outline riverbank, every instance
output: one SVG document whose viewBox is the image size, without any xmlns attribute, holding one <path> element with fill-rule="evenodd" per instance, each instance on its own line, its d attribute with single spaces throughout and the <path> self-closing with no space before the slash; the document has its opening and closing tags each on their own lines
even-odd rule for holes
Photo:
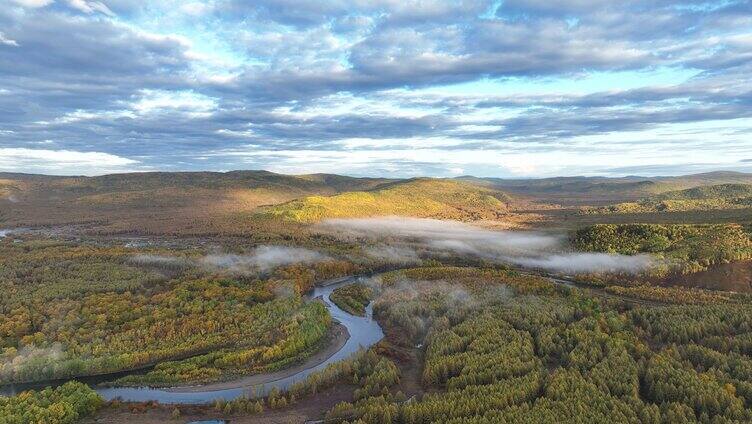
<svg viewBox="0 0 752 424">
<path fill-rule="evenodd" d="M 364 317 L 354 316 L 344 311 L 331 302 L 329 296 L 338 287 L 350 283 L 351 278 L 344 278 L 332 284 L 317 286 L 307 298 L 311 301 L 321 301 L 325 304 L 335 322 L 346 328 L 346 332 L 339 331 L 336 338 L 330 340 L 329 346 L 323 348 L 301 365 L 268 374 L 261 374 L 220 382 L 176 388 L 128 387 L 100 387 L 95 389 L 104 400 L 118 400 L 129 402 L 149 402 L 154 401 L 164 404 L 209 404 L 218 400 L 232 400 L 239 397 L 258 396 L 266 396 L 273 389 L 284 391 L 297 382 L 302 381 L 313 372 L 321 370 L 330 364 L 344 359 L 361 349 L 370 347 L 383 338 L 383 332 L 372 316 L 372 309 L 369 304 Z"/>
<path fill-rule="evenodd" d="M 164 405 L 154 404 L 150 405 L 123 403 L 105 405 L 95 416 L 82 420 L 80 424 L 129 424 L 133 423 L 148 424 L 182 423 L 196 421 L 214 420 L 221 419 L 230 424 L 262 424 L 303 423 L 309 420 L 322 419 L 325 412 L 341 402 L 352 402 L 354 386 L 345 384 L 324 390 L 312 396 L 301 399 L 295 404 L 285 408 L 274 410 L 268 409 L 259 415 L 235 414 L 226 414 L 209 405 Z M 173 415 L 176 408 L 180 411 L 180 419 L 175 419 Z"/>
<path fill-rule="evenodd" d="M 165 388 L 165 391 L 173 393 L 190 393 L 225 390 L 263 385 L 286 378 L 315 367 L 327 361 L 335 354 L 342 349 L 350 338 L 350 334 L 346 327 L 339 323 L 334 323 L 326 342 L 325 343 L 326 347 L 318 351 L 303 362 L 298 365 L 286 368 L 272 373 L 258 374 L 222 382 L 211 383 L 193 386 L 185 386 L 181 387 Z"/>
</svg>

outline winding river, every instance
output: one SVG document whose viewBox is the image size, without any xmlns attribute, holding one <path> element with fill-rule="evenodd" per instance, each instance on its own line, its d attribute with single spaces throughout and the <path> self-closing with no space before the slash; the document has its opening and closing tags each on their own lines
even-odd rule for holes
<svg viewBox="0 0 752 424">
<path fill-rule="evenodd" d="M 265 396 L 273 389 L 286 390 L 295 383 L 303 380 L 314 372 L 324 369 L 328 365 L 345 359 L 360 349 L 372 346 L 385 336 L 379 324 L 373 319 L 373 303 L 369 304 L 363 317 L 351 315 L 338 307 L 330 300 L 331 293 L 337 288 L 348 284 L 361 282 L 362 276 L 351 276 L 338 279 L 330 280 L 317 287 L 306 297 L 309 302 L 319 298 L 324 302 L 333 319 L 349 333 L 347 340 L 335 351 L 325 358 L 317 360 L 313 357 L 308 360 L 313 364 L 298 371 L 290 369 L 273 373 L 242 377 L 232 381 L 193 386 L 166 388 L 136 387 L 109 387 L 95 386 L 95 390 L 106 400 L 120 399 L 129 402 L 157 401 L 164 404 L 201 404 L 210 403 L 216 400 L 230 400 L 242 397 Z M 594 294 L 619 299 L 639 304 L 652 304 L 657 302 L 642 301 L 610 293 L 594 288 L 586 288 Z M 573 288 L 582 286 L 573 280 L 549 275 L 542 275 L 557 285 Z M 9 389 L 0 387 L 0 394 L 11 395 L 16 393 L 18 389 L 38 388 L 49 383 L 35 383 L 26 388 L 13 386 Z M 63 384 L 62 380 L 52 385 Z M 530 275 L 536 274 L 525 272 Z"/>
<path fill-rule="evenodd" d="M 341 348 L 321 363 L 288 376 L 261 384 L 252 384 L 216 390 L 204 390 L 201 386 L 160 389 L 146 387 L 136 388 L 115 387 L 95 388 L 98 393 L 106 400 L 119 399 L 136 402 L 151 401 L 157 401 L 164 404 L 199 404 L 208 403 L 218 400 L 229 400 L 244 396 L 265 396 L 274 388 L 285 390 L 295 383 L 303 380 L 313 372 L 323 369 L 328 365 L 344 359 L 360 349 L 369 347 L 382 339 L 384 334 L 381 328 L 372 316 L 372 303 L 368 306 L 364 317 L 353 316 L 338 307 L 328 298 L 333 290 L 344 285 L 360 281 L 359 277 L 351 277 L 344 279 L 339 279 L 330 284 L 326 284 L 315 288 L 308 298 L 312 300 L 320 297 L 324 302 L 334 320 L 346 328 L 350 336 Z M 226 384 L 231 386 L 232 382 Z"/>
</svg>

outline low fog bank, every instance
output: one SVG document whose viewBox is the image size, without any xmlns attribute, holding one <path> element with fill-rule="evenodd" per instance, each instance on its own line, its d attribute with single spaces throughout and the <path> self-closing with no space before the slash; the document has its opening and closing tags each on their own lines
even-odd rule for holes
<svg viewBox="0 0 752 424">
<path fill-rule="evenodd" d="M 197 266 L 213 270 L 224 270 L 240 274 L 245 274 L 257 272 L 267 272 L 279 266 L 295 264 L 309 264 L 329 260 L 329 256 L 309 249 L 283 246 L 270 246 L 264 245 L 256 248 L 247 254 L 216 253 L 207 255 L 198 259 L 190 259 L 182 257 L 150 254 L 135 255 L 129 259 L 130 263 L 137 265 L 172 269 L 193 266 Z"/>
<path fill-rule="evenodd" d="M 214 254 L 208 255 L 201 259 L 201 263 L 208 266 L 216 268 L 225 269 L 236 272 L 242 272 L 254 269 L 266 272 L 279 266 L 303 263 L 308 264 L 323 261 L 329 259 L 329 257 L 318 252 L 303 248 L 276 246 L 259 246 L 250 253 L 241 255 L 233 254 Z"/>
<path fill-rule="evenodd" d="M 279 266 L 301 263 L 313 263 L 330 259 L 329 257 L 318 252 L 303 248 L 276 246 L 259 246 L 249 254 L 240 255 L 234 254 L 212 254 L 206 256 L 199 261 L 204 265 L 215 268 L 226 269 L 236 272 L 241 272 L 253 269 L 257 269 L 263 272 L 268 271 Z"/>
<path fill-rule="evenodd" d="M 341 235 L 382 239 L 409 239 L 419 241 L 430 247 L 455 251 L 459 253 L 470 253 L 481 254 L 485 252 L 492 252 L 498 254 L 518 254 L 532 253 L 556 247 L 561 241 L 558 237 L 532 232 L 491 231 L 454 221 L 446 221 L 431 219 L 392 217 L 378 218 L 348 219 L 335 219 L 323 221 L 319 226 L 323 230 L 334 231 Z"/>
<path fill-rule="evenodd" d="M 559 254 L 534 258 L 507 258 L 509 262 L 519 265 L 527 267 L 544 269 L 554 271 L 560 271 L 576 273 L 608 272 L 631 273 L 637 273 L 650 267 L 655 264 L 653 258 L 648 255 L 629 256 L 613 254 L 597 253 L 571 253 L 567 254 Z"/>
<path fill-rule="evenodd" d="M 129 262 L 136 265 L 147 266 L 153 266 L 161 268 L 182 268 L 190 266 L 192 263 L 188 258 L 170 256 L 149 254 L 140 254 L 134 256 L 129 259 Z"/>
<path fill-rule="evenodd" d="M 402 247 L 393 247 L 394 244 L 406 243 L 438 254 L 447 253 L 470 256 L 482 259 L 559 272 L 588 273 L 616 272 L 625 273 L 637 273 L 654 265 L 654 261 L 649 255 L 628 256 L 615 254 L 567 252 L 564 237 L 535 232 L 489 230 L 458 222 L 429 219 L 394 217 L 378 218 L 338 219 L 327 220 L 319 224 L 319 229 L 343 237 L 366 238 L 380 243 L 375 253 L 368 255 L 399 263 L 409 263 L 418 259 L 415 250 Z M 392 246 L 390 250 L 383 246 Z"/>
<path fill-rule="evenodd" d="M 392 263 L 407 265 L 416 265 L 422 263 L 417 252 L 409 247 L 385 245 L 380 245 L 376 246 L 363 248 L 364 254 L 369 257 L 375 259 L 385 261 Z"/>
</svg>

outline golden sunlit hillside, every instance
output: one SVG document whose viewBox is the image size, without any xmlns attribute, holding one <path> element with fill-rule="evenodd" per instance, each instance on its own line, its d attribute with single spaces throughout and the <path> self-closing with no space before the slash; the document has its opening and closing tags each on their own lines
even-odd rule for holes
<svg viewBox="0 0 752 424">
<path fill-rule="evenodd" d="M 263 215 L 281 218 L 285 220 L 300 222 L 314 222 L 329 218 L 340 218 L 396 215 L 429 218 L 464 220 L 498 219 L 506 213 L 511 199 L 505 193 L 460 181 L 422 178 L 387 184 L 373 190 L 347 192 L 332 196 L 311 196 L 268 208 L 263 211 Z"/>
</svg>

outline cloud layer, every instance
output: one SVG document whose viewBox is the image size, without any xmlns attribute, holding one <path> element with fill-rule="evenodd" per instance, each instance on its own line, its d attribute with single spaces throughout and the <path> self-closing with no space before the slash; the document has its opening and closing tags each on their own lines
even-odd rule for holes
<svg viewBox="0 0 752 424">
<path fill-rule="evenodd" d="M 752 156 L 749 135 L 752 130 L 752 4 L 748 0 L 698 1 L 506 0 L 305 1 L 275 0 L 246 1 L 222 0 L 184 2 L 116 0 L 13 0 L 0 14 L 0 170 L 90 174 L 131 170 L 265 168 L 285 172 L 335 171 L 361 175 L 454 175 L 461 173 L 496 176 L 570 174 L 673 173 L 719 169 L 752 170 L 752 165 L 737 158 Z M 64 160 L 65 151 L 107 157 L 81 169 Z M 41 151 L 24 153 L 32 165 L 13 165 L 14 149 Z"/>
</svg>

